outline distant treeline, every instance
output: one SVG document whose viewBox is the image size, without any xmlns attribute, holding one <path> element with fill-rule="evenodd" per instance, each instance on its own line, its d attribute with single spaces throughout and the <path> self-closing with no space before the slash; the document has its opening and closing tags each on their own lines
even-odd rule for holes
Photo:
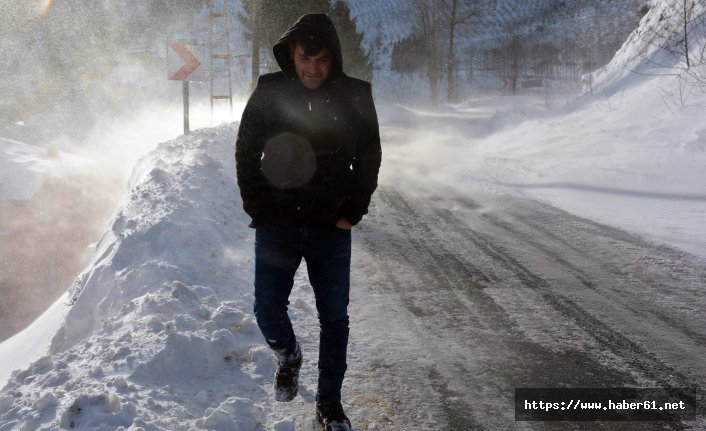
<svg viewBox="0 0 706 431">
<path fill-rule="evenodd" d="M 433 99 L 438 96 L 434 94 L 445 74 L 448 91 L 447 101 L 455 101 L 459 91 L 456 81 L 460 78 L 467 86 L 477 77 L 495 77 L 509 80 L 511 91 L 517 92 L 519 80 L 540 79 L 578 80 L 582 75 L 607 64 L 648 9 L 642 0 L 606 0 L 591 2 L 575 0 L 554 0 L 521 2 L 513 9 L 510 1 L 501 2 L 486 0 L 471 3 L 458 0 L 411 0 L 408 13 L 415 19 L 415 30 L 411 36 L 396 43 L 392 53 L 392 69 L 401 72 L 424 72 L 429 80 Z"/>
</svg>

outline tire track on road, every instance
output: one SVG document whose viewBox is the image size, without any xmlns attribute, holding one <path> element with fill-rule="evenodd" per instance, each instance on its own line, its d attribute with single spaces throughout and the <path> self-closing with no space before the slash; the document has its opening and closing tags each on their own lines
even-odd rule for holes
<svg viewBox="0 0 706 431">
<path fill-rule="evenodd" d="M 600 344 L 620 357 L 647 376 L 664 386 L 687 387 L 692 385 L 692 380 L 675 369 L 669 366 L 644 349 L 624 335 L 612 329 L 566 296 L 557 294 L 547 281 L 531 271 L 512 256 L 509 251 L 495 245 L 491 238 L 480 232 L 469 229 L 459 233 L 467 240 L 473 242 L 499 258 L 525 285 L 541 292 L 545 300 L 564 315 L 594 337 Z M 522 239 L 536 248 L 543 251 L 558 263 L 562 264 L 566 261 L 559 257 L 534 241 L 526 239 L 517 231 L 511 228 L 507 224 L 494 222 L 495 225 L 502 228 L 514 236 Z M 458 220 L 451 219 L 447 212 L 439 212 L 440 218 L 445 219 L 448 224 L 459 224 Z M 595 283 L 590 283 L 592 289 L 595 289 Z M 685 328 L 678 328 L 686 333 Z M 574 266 L 567 266 L 573 270 Z"/>
<path fill-rule="evenodd" d="M 548 282 L 521 263 L 507 250 L 496 244 L 490 236 L 470 227 L 457 218 L 449 210 L 432 208 L 436 216 L 435 219 L 457 228 L 456 232 L 467 241 L 473 244 L 514 273 L 523 284 L 532 289 L 539 291 L 546 302 L 590 335 L 604 348 L 621 358 L 633 368 L 661 386 L 685 388 L 693 385 L 692 379 L 665 363 L 624 335 L 618 332 L 567 297 L 556 293 Z M 565 265 L 566 260 L 560 257 L 535 241 L 528 238 L 505 222 L 501 222 L 498 218 L 484 213 L 482 217 L 489 221 L 495 226 L 504 230 L 508 236 L 520 239 L 548 255 L 548 257 L 565 266 L 586 286 L 595 289 L 595 283 L 587 282 L 585 273 L 572 265 Z M 416 220 L 424 220 L 401 194 L 397 194 L 396 198 L 404 202 L 404 209 Z M 431 230 L 425 228 L 426 233 L 432 234 Z M 680 394 L 686 398 L 686 393 Z"/>
<path fill-rule="evenodd" d="M 595 319 L 583 309 L 552 293 L 547 282 L 524 267 L 505 250 L 494 246 L 477 231 L 460 227 L 463 223 L 434 208 L 430 218 L 422 217 L 415 205 L 400 193 L 389 189 L 380 189 L 376 195 L 375 214 L 370 214 L 371 222 L 361 228 L 364 247 L 377 256 L 370 262 L 366 262 L 370 275 L 380 282 L 378 289 L 399 295 L 400 304 L 408 311 L 410 336 L 417 338 L 425 356 L 433 361 L 434 367 L 407 362 L 403 366 L 416 370 L 413 375 L 427 375 L 420 384 L 433 387 L 441 397 L 441 406 L 451 429 L 507 429 L 508 421 L 512 421 L 512 387 L 581 386 L 589 382 L 596 386 L 635 385 L 628 371 L 607 367 L 588 352 L 576 351 L 557 352 L 528 340 L 506 313 L 484 289 L 508 281 L 499 275 L 505 271 L 531 289 L 550 296 L 548 301 L 573 320 L 584 322 L 583 329 L 590 333 Z M 454 226 L 454 235 L 467 246 L 466 254 L 459 254 L 450 248 L 438 231 L 447 231 Z M 467 259 L 480 256 L 488 257 L 503 268 L 479 269 Z M 449 324 L 442 312 L 447 307 L 456 323 Z M 497 409 L 502 404 L 508 411 L 487 415 L 489 410 Z M 630 426 L 618 429 L 664 429 L 641 426 L 634 428 Z M 536 429 L 532 424 L 514 424 L 525 429 Z M 469 283 L 469 278 L 478 276 L 479 272 L 485 276 Z M 610 425 L 601 425 L 596 429 L 617 429 Z M 443 352 L 454 351 L 454 358 Z M 684 428 L 678 424 L 674 429 Z"/>
</svg>

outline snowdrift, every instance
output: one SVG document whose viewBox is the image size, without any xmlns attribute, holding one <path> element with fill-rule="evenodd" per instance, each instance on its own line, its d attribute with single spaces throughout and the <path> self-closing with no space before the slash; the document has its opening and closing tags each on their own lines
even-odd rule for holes
<svg viewBox="0 0 706 431">
<path fill-rule="evenodd" d="M 131 191 L 119 208 L 108 231 L 99 242 L 92 262 L 76 281 L 67 298 L 68 315 L 52 340 L 49 352 L 22 371 L 15 371 L 0 395 L 0 430 L 69 428 L 111 430 L 132 427 L 171 430 L 195 428 L 254 430 L 267 420 L 257 401 L 264 397 L 275 366 L 270 352 L 263 344 L 252 313 L 251 251 L 253 236 L 247 226 L 249 219 L 242 211 L 234 173 L 235 126 L 200 131 L 162 144 L 138 163 L 131 178 Z M 33 336 L 25 332 L 26 341 Z"/>
</svg>

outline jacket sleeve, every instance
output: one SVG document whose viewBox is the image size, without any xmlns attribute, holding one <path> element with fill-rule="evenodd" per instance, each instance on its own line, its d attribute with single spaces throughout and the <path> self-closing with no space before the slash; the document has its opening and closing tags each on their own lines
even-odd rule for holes
<svg viewBox="0 0 706 431">
<path fill-rule="evenodd" d="M 239 127 L 235 148 L 236 176 L 245 211 L 252 219 L 251 227 L 254 227 L 262 222 L 275 217 L 276 208 L 270 190 L 268 182 L 261 170 L 261 159 L 265 143 L 266 85 L 261 77 L 244 110 Z"/>
<path fill-rule="evenodd" d="M 373 99 L 371 85 L 366 82 L 363 90 L 354 96 L 355 108 L 359 116 L 359 131 L 353 165 L 354 180 L 351 191 L 343 205 L 341 215 L 353 224 L 357 224 L 368 211 L 368 207 L 373 193 L 377 187 L 378 174 L 381 162 L 381 147 L 378 121 Z"/>
</svg>

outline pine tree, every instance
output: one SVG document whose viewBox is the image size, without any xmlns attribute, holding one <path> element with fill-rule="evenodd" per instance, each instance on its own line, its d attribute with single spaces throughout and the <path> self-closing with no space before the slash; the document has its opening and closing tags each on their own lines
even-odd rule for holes
<svg viewBox="0 0 706 431">
<path fill-rule="evenodd" d="M 258 47 L 253 46 L 253 80 L 255 81 L 259 72 L 259 51 L 264 48 L 269 52 L 269 71 L 277 70 L 277 64 L 270 49 L 290 26 L 303 15 L 309 13 L 329 13 L 331 9 L 330 3 L 326 0 L 294 0 L 286 2 L 275 0 L 243 0 L 243 7 L 245 14 L 240 14 L 239 19 L 245 29 L 245 38 Z"/>
<path fill-rule="evenodd" d="M 358 32 L 356 28 L 355 19 L 350 16 L 350 10 L 345 2 L 338 0 L 332 8 L 328 0 L 294 0 L 287 3 L 275 0 L 244 0 L 243 5 L 245 14 L 238 16 L 246 31 L 245 35 L 248 40 L 259 45 L 257 52 L 264 47 L 269 53 L 270 71 L 277 70 L 277 65 L 272 55 L 271 48 L 288 28 L 304 14 L 313 13 L 323 13 L 328 14 L 336 26 L 341 42 L 344 59 L 344 70 L 353 76 L 369 80 L 372 74 L 372 67 L 369 59 L 362 46 L 363 34 Z M 253 71 L 254 79 L 259 72 L 259 67 L 257 72 Z M 253 58 L 257 57 L 254 49 Z M 254 60 L 259 63 L 259 58 Z"/>
<path fill-rule="evenodd" d="M 330 16 L 337 30 L 341 43 L 344 71 L 351 76 L 369 81 L 372 79 L 372 65 L 369 56 L 365 52 L 362 45 L 363 37 L 363 33 L 359 33 L 356 27 L 356 19 L 351 17 L 348 5 L 343 0 L 337 0 L 334 5 L 332 10 Z"/>
<path fill-rule="evenodd" d="M 426 42 L 419 34 L 414 34 L 395 43 L 392 51 L 391 66 L 394 71 L 405 73 L 412 73 L 423 69 L 427 63 L 428 54 Z"/>
</svg>

